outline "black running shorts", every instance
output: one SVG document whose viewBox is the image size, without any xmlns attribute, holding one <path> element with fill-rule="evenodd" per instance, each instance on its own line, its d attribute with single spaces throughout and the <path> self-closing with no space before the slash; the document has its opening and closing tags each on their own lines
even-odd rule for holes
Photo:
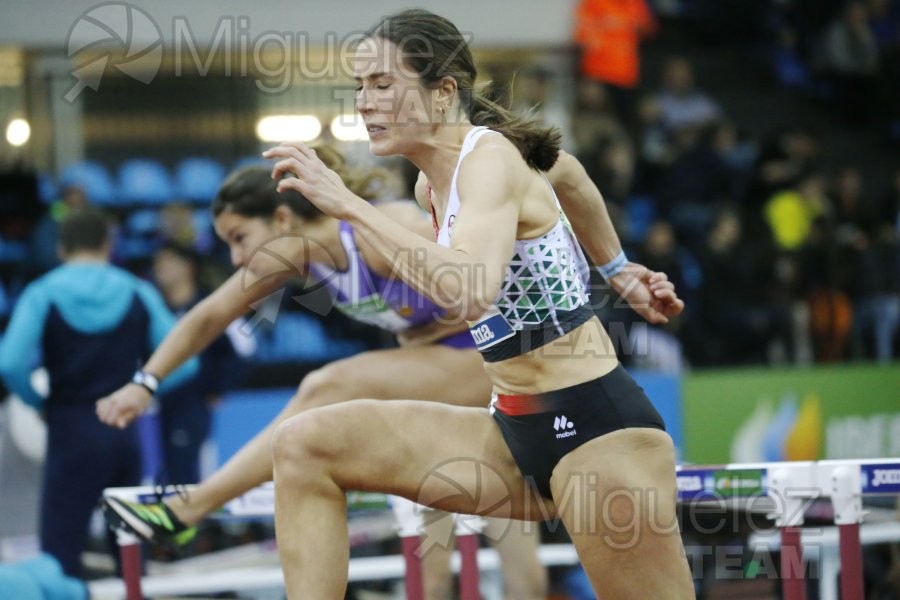
<svg viewBox="0 0 900 600">
<path fill-rule="evenodd" d="M 622 366 L 618 365 L 613 371 L 599 378 L 569 387 L 535 395 L 496 395 L 492 402 L 491 411 L 518 466 L 526 480 L 544 497 L 551 498 L 550 481 L 554 468 L 562 457 L 592 439 L 624 428 L 652 428 L 665 430 L 663 420 L 642 389 Z"/>
</svg>

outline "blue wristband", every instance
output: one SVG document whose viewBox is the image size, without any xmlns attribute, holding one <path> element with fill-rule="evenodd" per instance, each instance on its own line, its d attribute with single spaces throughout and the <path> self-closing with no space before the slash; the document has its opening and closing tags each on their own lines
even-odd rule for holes
<svg viewBox="0 0 900 600">
<path fill-rule="evenodd" d="M 620 253 L 610 261 L 603 265 L 596 267 L 597 271 L 602 275 L 604 279 L 608 280 L 623 270 L 627 264 L 628 260 L 623 250 Z"/>
</svg>

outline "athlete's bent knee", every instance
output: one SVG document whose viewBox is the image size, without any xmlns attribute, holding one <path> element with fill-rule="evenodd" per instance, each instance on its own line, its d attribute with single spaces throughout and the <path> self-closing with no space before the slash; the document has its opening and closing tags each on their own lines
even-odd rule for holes
<svg viewBox="0 0 900 600">
<path fill-rule="evenodd" d="M 293 465 L 304 465 L 308 466 L 315 461 L 327 461 L 337 457 L 340 445 L 337 437 L 328 433 L 334 431 L 333 420 L 330 416 L 318 410 L 312 410 L 294 416 L 279 424 L 273 437 L 273 459 L 277 467 L 283 467 Z"/>
</svg>

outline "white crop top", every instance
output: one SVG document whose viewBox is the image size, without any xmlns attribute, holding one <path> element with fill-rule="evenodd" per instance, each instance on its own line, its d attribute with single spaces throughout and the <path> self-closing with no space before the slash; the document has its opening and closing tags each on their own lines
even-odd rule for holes
<svg viewBox="0 0 900 600">
<path fill-rule="evenodd" d="M 470 330 L 478 348 L 485 356 L 485 360 L 500 360 L 523 353 L 563 335 L 592 316 L 589 304 L 588 282 L 589 266 L 564 214 L 560 207 L 560 218 L 548 232 L 536 238 L 516 240 L 513 255 L 507 268 L 502 288 L 492 308 L 476 323 L 470 323 Z M 483 127 L 475 127 L 465 137 L 451 182 L 450 192 L 445 213 L 438 231 L 437 243 L 450 247 L 454 222 L 461 208 L 457 187 L 457 178 L 461 163 L 483 135 L 500 133 Z M 524 331 L 531 332 L 527 340 L 516 341 L 515 337 Z M 488 351 L 502 342 L 505 349 Z"/>
</svg>

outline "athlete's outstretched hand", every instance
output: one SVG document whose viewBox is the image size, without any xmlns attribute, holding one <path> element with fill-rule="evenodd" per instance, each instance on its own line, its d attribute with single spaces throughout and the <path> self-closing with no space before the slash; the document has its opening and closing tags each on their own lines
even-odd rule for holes
<svg viewBox="0 0 900 600">
<path fill-rule="evenodd" d="M 148 390 L 139 385 L 129 383 L 96 402 L 96 413 L 100 421 L 109 426 L 123 429 L 149 408 L 152 398 Z"/>
<path fill-rule="evenodd" d="M 301 142 L 285 142 L 262 153 L 265 158 L 277 161 L 272 169 L 272 178 L 279 181 L 277 191 L 296 190 L 326 214 L 338 219 L 346 219 L 349 206 L 356 202 L 364 202 L 348 189 L 337 173 L 327 167 L 317 156 L 314 150 Z M 291 174 L 294 177 L 284 177 Z"/>
<path fill-rule="evenodd" d="M 640 264 L 629 262 L 624 269 L 609 280 L 609 284 L 630 306 L 634 310 L 650 323 L 657 324 L 667 323 L 670 317 L 678 316 L 684 309 L 684 302 L 678 297 L 673 284 L 665 273 L 652 271 Z"/>
</svg>

